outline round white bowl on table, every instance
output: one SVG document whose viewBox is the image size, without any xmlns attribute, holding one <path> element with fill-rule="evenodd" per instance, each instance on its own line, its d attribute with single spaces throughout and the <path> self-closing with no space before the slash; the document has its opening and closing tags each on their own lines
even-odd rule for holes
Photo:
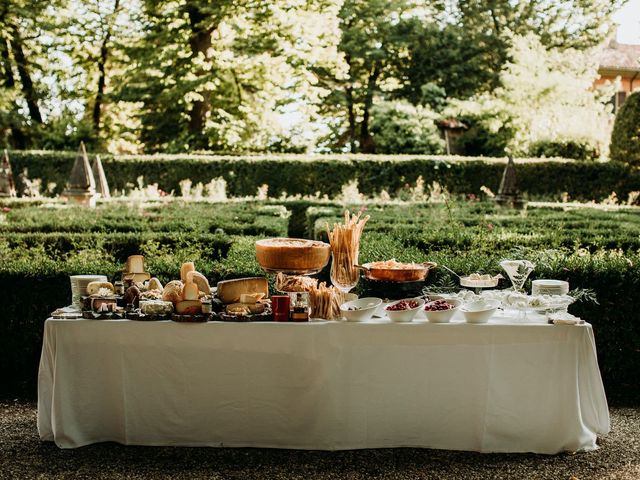
<svg viewBox="0 0 640 480">
<path fill-rule="evenodd" d="M 385 307 L 385 312 L 388 317 L 392 322 L 401 323 L 407 323 L 412 322 L 415 316 L 420 310 L 423 306 L 425 302 L 422 298 L 408 298 L 400 300 L 391 303 Z M 389 310 L 389 306 L 390 307 L 399 303 L 403 301 L 413 301 L 417 302 L 417 306 L 415 308 L 403 310 Z"/>
<path fill-rule="evenodd" d="M 458 299 L 441 299 L 454 307 L 447 310 L 428 310 L 424 309 L 432 302 L 428 302 L 424 305 L 423 309 L 428 321 L 431 323 L 449 323 L 451 319 L 458 310 L 462 304 L 462 301 Z"/>
<path fill-rule="evenodd" d="M 493 316 L 501 303 L 497 300 L 483 300 L 481 301 L 471 302 L 464 305 L 461 309 L 467 323 L 478 324 L 487 323 L 492 316 Z"/>
<path fill-rule="evenodd" d="M 365 322 L 370 320 L 373 316 L 377 309 L 382 303 L 382 299 L 375 297 L 365 297 L 343 303 L 340 307 L 341 314 L 347 321 L 354 322 Z"/>
</svg>

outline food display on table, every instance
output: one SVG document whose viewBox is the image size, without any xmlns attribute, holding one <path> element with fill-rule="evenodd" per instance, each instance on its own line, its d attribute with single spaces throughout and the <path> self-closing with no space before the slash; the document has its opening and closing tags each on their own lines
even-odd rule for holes
<svg viewBox="0 0 640 480">
<path fill-rule="evenodd" d="M 280 272 L 298 274 L 310 274 L 320 272 L 327 264 L 330 257 L 330 246 L 324 242 L 297 238 L 270 238 L 257 241 L 255 245 L 256 251 L 256 259 L 264 271 L 274 273 Z"/>
<path fill-rule="evenodd" d="M 335 223 L 331 231 L 327 223 L 327 231 L 331 250 L 332 262 L 330 275 L 332 284 L 342 291 L 347 292 L 357 285 L 359 277 L 358 260 L 360 239 L 365 225 L 371 216 L 367 215 L 361 218 L 361 211 L 356 214 L 351 214 L 347 209 L 344 213 L 344 224 Z"/>
<path fill-rule="evenodd" d="M 429 271 L 437 266 L 435 262 L 413 263 L 405 263 L 399 262 L 394 259 L 365 263 L 359 267 L 365 272 L 365 277 L 370 280 L 396 282 L 408 282 L 423 281 L 427 278 Z"/>
<path fill-rule="evenodd" d="M 398 261 L 394 259 L 358 264 L 360 240 L 369 215 L 352 214 L 347 210 L 344 214 L 344 221 L 327 228 L 329 243 L 305 239 L 280 237 L 260 240 L 255 243 L 256 259 L 266 273 L 275 273 L 275 289 L 284 295 L 269 296 L 269 283 L 266 277 L 251 277 L 219 281 L 213 289 L 206 276 L 197 270 L 194 262 L 183 262 L 176 277 L 165 284 L 146 271 L 143 255 L 128 256 L 120 281 L 110 282 L 105 275 L 83 275 L 71 277 L 73 303 L 80 296 L 81 315 L 85 318 L 108 319 L 162 320 L 169 319 L 180 322 L 203 322 L 214 320 L 245 322 L 260 321 L 307 321 L 311 318 L 328 320 L 369 321 L 374 315 L 395 322 L 411 322 L 418 313 L 433 323 L 448 323 L 460 308 L 467 323 L 486 323 L 499 308 L 533 309 L 542 314 L 567 314 L 567 307 L 574 299 L 567 295 L 569 287 L 567 282 L 554 280 L 534 280 L 533 295 L 527 295 L 522 289 L 526 278 L 533 269 L 533 264 L 524 260 L 508 260 L 500 263 L 510 276 L 516 290 L 479 292 L 483 288 L 494 288 L 503 276 L 475 273 L 460 277 L 447 267 L 443 266 L 459 278 L 461 286 L 475 290 L 463 290 L 451 295 L 424 300 L 424 284 L 431 269 L 438 267 L 434 262 L 415 263 Z M 368 282 L 364 290 L 369 296 L 358 300 L 358 296 L 349 292 L 357 283 L 361 270 Z M 320 272 L 332 257 L 330 273 L 331 285 L 307 275 Z M 69 311 L 61 309 L 55 311 L 57 318 L 67 318 Z M 372 293 L 373 287 L 381 289 L 381 293 Z M 65 307 L 77 313 L 76 307 Z"/>
</svg>

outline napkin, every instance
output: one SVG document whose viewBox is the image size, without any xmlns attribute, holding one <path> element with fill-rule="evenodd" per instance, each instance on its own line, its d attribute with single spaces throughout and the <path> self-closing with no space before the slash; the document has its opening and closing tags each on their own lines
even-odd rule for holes
<svg viewBox="0 0 640 480">
<path fill-rule="evenodd" d="M 557 312 L 559 313 L 550 314 L 548 317 L 548 323 L 556 325 L 580 325 L 585 323 L 583 320 L 567 312 Z"/>
</svg>

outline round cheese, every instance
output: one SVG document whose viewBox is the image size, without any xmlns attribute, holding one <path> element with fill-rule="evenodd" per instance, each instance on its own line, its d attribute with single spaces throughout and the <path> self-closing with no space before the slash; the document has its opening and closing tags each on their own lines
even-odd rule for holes
<svg viewBox="0 0 640 480">
<path fill-rule="evenodd" d="M 256 257 L 258 262 L 265 271 L 278 271 L 294 273 L 298 272 L 300 273 L 315 272 L 319 271 L 327 265 L 330 257 L 330 245 L 323 242 L 303 239 L 291 238 L 273 238 L 256 241 Z"/>
</svg>

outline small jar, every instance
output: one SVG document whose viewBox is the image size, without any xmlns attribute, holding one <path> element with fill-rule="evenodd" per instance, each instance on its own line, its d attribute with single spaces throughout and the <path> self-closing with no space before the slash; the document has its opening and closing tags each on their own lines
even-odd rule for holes
<svg viewBox="0 0 640 480">
<path fill-rule="evenodd" d="M 114 287 L 116 295 L 124 295 L 125 290 L 124 285 L 125 284 L 121 281 L 117 281 L 115 282 L 114 283 Z"/>
<path fill-rule="evenodd" d="M 291 313 L 291 320 L 294 322 L 309 322 L 309 317 L 308 294 L 306 293 L 298 292 L 296 295 Z"/>
</svg>

